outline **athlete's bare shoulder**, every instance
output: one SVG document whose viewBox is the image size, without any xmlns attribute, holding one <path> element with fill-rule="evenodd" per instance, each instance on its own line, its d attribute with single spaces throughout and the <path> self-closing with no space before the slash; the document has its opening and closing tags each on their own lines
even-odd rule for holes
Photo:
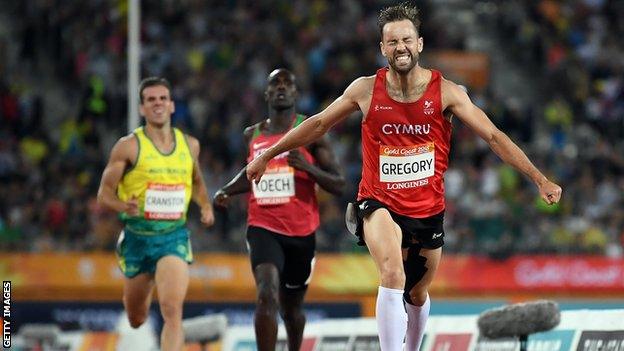
<svg viewBox="0 0 624 351">
<path fill-rule="evenodd" d="M 441 86 L 441 90 L 443 109 L 446 109 L 448 106 L 453 105 L 459 102 L 464 102 L 465 99 L 468 98 L 467 94 L 467 90 L 465 86 L 459 85 L 452 81 L 442 77 Z"/>
<path fill-rule="evenodd" d="M 454 82 L 446 78 L 442 77 L 441 78 L 441 85 L 443 90 L 454 89 L 456 88 L 461 89 L 461 87 L 463 87 Z"/>
<path fill-rule="evenodd" d="M 250 141 L 254 133 L 257 129 L 262 130 L 268 121 L 264 120 L 262 121 L 254 124 L 245 128 L 243 132 L 243 134 L 247 142 Z"/>
<path fill-rule="evenodd" d="M 131 133 L 127 135 L 122 137 L 116 142 L 111 151 L 111 159 L 122 160 L 127 161 L 131 163 L 135 161 L 139 151 L 138 139 L 134 133 Z"/>
<path fill-rule="evenodd" d="M 192 155 L 194 159 L 195 158 L 199 156 L 200 148 L 200 144 L 198 139 L 188 134 L 184 134 L 185 137 L 190 150 Z"/>
<path fill-rule="evenodd" d="M 373 89 L 375 81 L 375 75 L 370 76 L 363 76 L 356 79 L 346 88 L 344 95 L 353 99 L 359 100 L 368 96 L 372 96 Z"/>
<path fill-rule="evenodd" d="M 366 115 L 370 105 L 372 98 L 375 81 L 375 75 L 371 76 L 366 76 L 360 77 L 356 79 L 348 86 L 343 95 L 344 98 L 347 99 L 352 103 L 357 104 L 358 108 Z"/>
<path fill-rule="evenodd" d="M 127 135 L 120 138 L 117 142 L 115 146 L 116 147 L 125 150 L 130 150 L 130 151 L 139 149 L 138 148 L 138 140 L 137 136 L 133 133 L 131 133 Z"/>
</svg>

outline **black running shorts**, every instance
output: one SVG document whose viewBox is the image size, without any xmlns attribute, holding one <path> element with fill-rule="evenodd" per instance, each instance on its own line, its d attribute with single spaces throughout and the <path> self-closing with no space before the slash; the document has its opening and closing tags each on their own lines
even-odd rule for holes
<svg viewBox="0 0 624 351">
<path fill-rule="evenodd" d="M 249 226 L 247 230 L 247 244 L 250 255 L 252 269 L 263 263 L 271 263 L 276 266 L 280 274 L 280 279 L 282 287 L 289 290 L 305 290 L 310 281 L 314 263 L 315 253 L 315 233 L 301 237 L 292 237 L 276 233 L 266 229 L 253 226 Z"/>
<path fill-rule="evenodd" d="M 399 225 L 402 231 L 402 247 L 405 248 L 415 245 L 428 249 L 436 249 L 443 246 L 445 236 L 443 227 L 444 211 L 429 217 L 423 218 L 413 218 L 401 215 L 389 210 L 386 205 L 378 201 L 370 199 L 363 199 L 363 200 L 352 203 L 348 207 L 346 215 L 347 227 L 358 237 L 358 245 L 365 246 L 365 242 L 363 236 L 363 220 L 377 209 L 384 208 L 388 210 L 391 215 L 394 222 Z"/>
</svg>

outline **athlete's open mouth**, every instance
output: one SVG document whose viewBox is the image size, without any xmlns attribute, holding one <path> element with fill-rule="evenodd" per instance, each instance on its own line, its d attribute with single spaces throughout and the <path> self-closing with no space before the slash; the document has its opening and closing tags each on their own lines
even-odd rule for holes
<svg viewBox="0 0 624 351">
<path fill-rule="evenodd" d="M 409 54 L 401 54 L 395 56 L 395 61 L 398 63 L 408 63 L 411 59 L 411 55 Z"/>
</svg>

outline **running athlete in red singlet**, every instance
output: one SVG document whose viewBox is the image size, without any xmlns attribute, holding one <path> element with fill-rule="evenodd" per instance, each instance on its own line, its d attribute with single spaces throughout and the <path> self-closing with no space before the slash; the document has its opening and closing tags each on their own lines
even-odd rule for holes
<svg viewBox="0 0 624 351">
<path fill-rule="evenodd" d="M 289 151 L 277 156 L 268 163 L 266 176 L 260 182 L 252 185 L 248 203 L 248 225 L 263 228 L 286 236 L 297 237 L 307 236 L 314 232 L 319 225 L 319 217 L 315 186 L 316 182 L 307 172 L 292 167 L 288 161 Z M 278 141 L 285 133 L 272 134 L 268 135 L 262 133 L 260 124 L 254 127 L 249 147 L 248 163 Z M 311 152 L 303 147 L 299 147 L 298 152 L 308 164 L 313 165 L 317 162 Z M 288 130 L 297 126 L 306 118 L 302 115 L 294 115 L 290 117 L 291 126 Z"/>
<path fill-rule="evenodd" d="M 339 174 L 334 154 L 327 139 L 319 139 L 309 146 L 278 154 L 268 161 L 266 176 L 259 182 L 252 184 L 245 177 L 246 167 L 214 195 L 215 205 L 225 207 L 229 196 L 249 192 L 247 242 L 258 293 L 254 323 L 258 350 L 275 350 L 277 334 L 277 311 L 279 310 L 285 323 L 288 339 L 289 350 L 300 350 L 305 322 L 302 306 L 314 263 L 315 245 L 315 232 L 319 225 L 319 216 L 316 195 L 316 185 L 333 194 L 340 194 L 345 184 L 343 177 Z M 269 108 L 269 118 L 244 130 L 249 152 L 247 161 L 251 162 L 282 138 L 290 130 L 294 130 L 305 120 L 305 116 L 294 113 L 297 93 L 294 74 L 285 69 L 276 69 L 269 76 L 265 95 Z"/>
<path fill-rule="evenodd" d="M 444 210 L 444 173 L 448 166 L 448 156 L 450 148 L 451 124 L 449 119 L 445 118 L 441 106 L 441 73 L 432 69 L 430 79 L 421 97 L 413 102 L 402 102 L 394 100 L 386 90 L 388 68 L 378 69 L 374 82 L 372 99 L 366 118 L 362 124 L 362 139 L 363 167 L 358 200 L 374 199 L 386 204 L 389 210 L 408 217 L 421 218 L 432 216 Z"/>
<path fill-rule="evenodd" d="M 381 282 L 378 292 L 376 314 L 381 351 L 402 351 L 405 338 L 405 351 L 419 350 L 429 310 L 428 290 L 440 261 L 444 234 L 443 228 L 444 200 L 443 174 L 446 169 L 451 129 L 450 116 L 456 116 L 480 136 L 501 159 L 529 177 L 535 184 L 543 200 L 549 204 L 558 203 L 562 188 L 547 179 L 531 162 L 520 148 L 493 124 L 483 111 L 473 104 L 464 90 L 454 83 L 441 77 L 439 72 L 418 66 L 418 58 L 423 49 L 423 38 L 419 35 L 420 20 L 415 6 L 405 3 L 383 9 L 379 14 L 380 48 L 389 65 L 372 76 L 358 78 L 348 86 L 344 93 L 324 110 L 308 119 L 247 166 L 247 178 L 256 182 L 261 180 L 269 160 L 279 154 L 312 142 L 323 135 L 334 125 L 358 110 L 363 112 L 362 133 L 363 171 L 357 203 L 350 205 L 346 217 L 355 220 L 347 225 L 368 248 L 380 274 Z"/>
</svg>

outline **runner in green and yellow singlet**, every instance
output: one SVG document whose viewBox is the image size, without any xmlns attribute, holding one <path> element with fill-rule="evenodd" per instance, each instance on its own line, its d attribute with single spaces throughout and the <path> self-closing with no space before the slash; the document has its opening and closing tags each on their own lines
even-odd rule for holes
<svg viewBox="0 0 624 351">
<path fill-rule="evenodd" d="M 164 321 L 161 337 L 161 350 L 182 350 L 184 342 L 182 327 L 182 308 L 189 281 L 188 265 L 193 261 L 188 229 L 184 226 L 189 203 L 191 199 L 200 207 L 202 224 L 210 227 L 214 221 L 213 211 L 198 161 L 200 149 L 198 140 L 171 127 L 171 115 L 175 109 L 171 96 L 171 86 L 166 79 L 153 77 L 142 81 L 140 85 L 140 111 L 146 123 L 118 141 L 112 149 L 109 161 L 103 173 L 97 199 L 102 205 L 118 212 L 125 226 L 118 241 L 117 253 L 120 267 L 125 276 L 123 301 L 131 326 L 136 328 L 144 323 L 148 316 L 154 285 L 157 289 L 161 313 Z"/>
</svg>

